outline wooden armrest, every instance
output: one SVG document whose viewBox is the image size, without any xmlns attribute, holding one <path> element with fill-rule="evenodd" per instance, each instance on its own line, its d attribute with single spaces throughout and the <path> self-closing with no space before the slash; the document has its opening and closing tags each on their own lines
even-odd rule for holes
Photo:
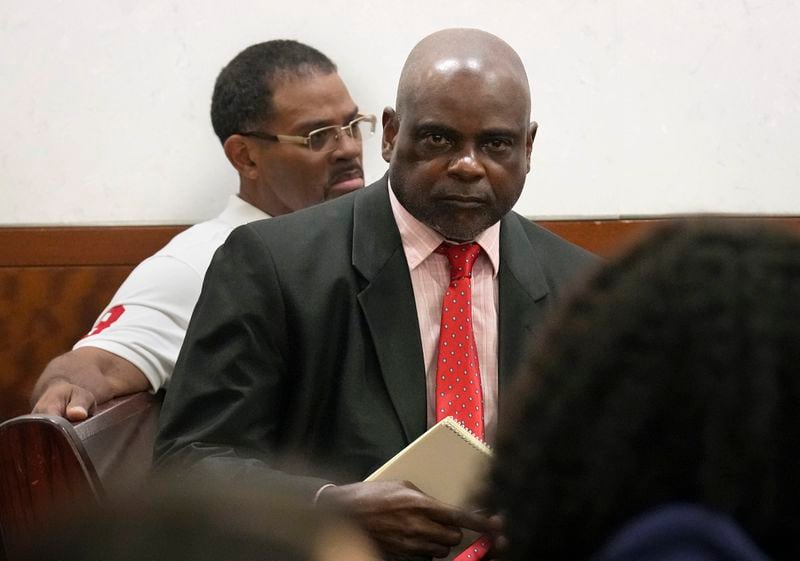
<svg viewBox="0 0 800 561">
<path fill-rule="evenodd" d="M 72 426 L 83 444 L 105 491 L 114 492 L 127 491 L 140 484 L 148 472 L 152 461 L 152 449 L 158 422 L 158 416 L 164 393 L 140 392 L 112 400 L 99 407 L 93 416 Z"/>
<path fill-rule="evenodd" d="M 100 501 L 109 491 L 120 492 L 130 490 L 143 481 L 149 469 L 152 457 L 152 448 L 162 396 L 142 392 L 113 400 L 103 406 L 88 420 L 73 424 L 60 417 L 34 414 L 19 416 L 0 424 L 0 529 L 7 559 L 13 561 L 28 542 L 45 532 L 51 515 L 63 505 L 80 505 L 90 501 Z"/>
<path fill-rule="evenodd" d="M 89 457 L 84 447 L 71 424 L 63 418 L 45 415 L 22 415 L 0 424 L 0 528 L 7 559 L 11 561 L 16 558 L 30 540 L 36 539 L 47 526 L 55 506 L 68 503 L 79 505 L 89 501 L 97 501 L 102 492 L 102 486 Z"/>
</svg>

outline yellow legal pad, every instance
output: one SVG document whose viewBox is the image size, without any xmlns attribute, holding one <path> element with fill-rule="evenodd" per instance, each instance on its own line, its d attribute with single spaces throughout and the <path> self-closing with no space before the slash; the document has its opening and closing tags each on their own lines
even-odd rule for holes
<svg viewBox="0 0 800 561">
<path fill-rule="evenodd" d="M 471 506 L 471 500 L 475 492 L 479 490 L 485 479 L 492 453 L 488 446 L 451 417 L 446 417 L 424 433 L 368 477 L 365 481 L 408 480 L 422 491 L 443 502 L 464 508 Z"/>
<path fill-rule="evenodd" d="M 406 480 L 412 483 L 425 493 L 445 503 L 463 508 L 473 507 L 475 495 L 482 488 L 489 468 L 492 452 L 488 446 L 451 417 L 446 417 L 424 433 L 368 477 L 365 481 Z M 461 544 L 451 549 L 450 559 L 478 537 L 477 533 L 465 530 Z"/>
</svg>

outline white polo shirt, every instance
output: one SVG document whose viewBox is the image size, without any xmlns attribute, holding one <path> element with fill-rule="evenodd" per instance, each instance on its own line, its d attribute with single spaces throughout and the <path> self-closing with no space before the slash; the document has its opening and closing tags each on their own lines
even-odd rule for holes
<svg viewBox="0 0 800 561">
<path fill-rule="evenodd" d="M 195 305 L 200 296 L 204 275 L 217 248 L 223 244 L 232 230 L 238 226 L 255 220 L 270 218 L 267 214 L 234 195 L 219 216 L 191 227 L 174 237 L 166 246 L 139 264 L 122 284 L 89 333 L 75 344 L 73 349 L 90 346 L 106 350 L 131 362 L 142 371 L 155 392 L 167 383 L 172 373 Z"/>
</svg>

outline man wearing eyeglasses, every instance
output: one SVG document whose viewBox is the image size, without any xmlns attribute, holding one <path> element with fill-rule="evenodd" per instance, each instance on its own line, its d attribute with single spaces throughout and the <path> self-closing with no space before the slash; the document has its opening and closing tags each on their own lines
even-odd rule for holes
<svg viewBox="0 0 800 561">
<path fill-rule="evenodd" d="M 239 53 L 218 75 L 212 99 L 211 116 L 214 129 L 222 144 L 226 156 L 240 176 L 239 190 L 219 216 L 186 230 L 136 268 L 126 280 L 86 337 L 79 341 L 71 351 L 51 361 L 39 379 L 33 394 L 34 412 L 60 415 L 74 421 L 85 419 L 97 405 L 117 396 L 149 389 L 157 392 L 170 378 L 193 309 L 200 293 L 203 277 L 214 252 L 236 226 L 259 219 L 283 215 L 359 189 L 364 185 L 361 161 L 363 139 L 374 133 L 376 117 L 359 113 L 332 61 L 315 49 L 295 41 L 277 40 L 254 45 Z"/>
</svg>

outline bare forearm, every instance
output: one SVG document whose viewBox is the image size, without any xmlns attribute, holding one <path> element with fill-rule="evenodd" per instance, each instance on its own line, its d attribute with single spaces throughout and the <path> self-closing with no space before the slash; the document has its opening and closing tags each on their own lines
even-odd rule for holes
<svg viewBox="0 0 800 561">
<path fill-rule="evenodd" d="M 92 347 L 84 347 L 59 356 L 50 362 L 38 380 L 32 395 L 33 412 L 63 416 L 73 421 L 82 420 L 92 413 L 94 407 L 115 397 L 149 389 L 149 382 L 142 372 L 130 362 L 112 353 Z"/>
</svg>

